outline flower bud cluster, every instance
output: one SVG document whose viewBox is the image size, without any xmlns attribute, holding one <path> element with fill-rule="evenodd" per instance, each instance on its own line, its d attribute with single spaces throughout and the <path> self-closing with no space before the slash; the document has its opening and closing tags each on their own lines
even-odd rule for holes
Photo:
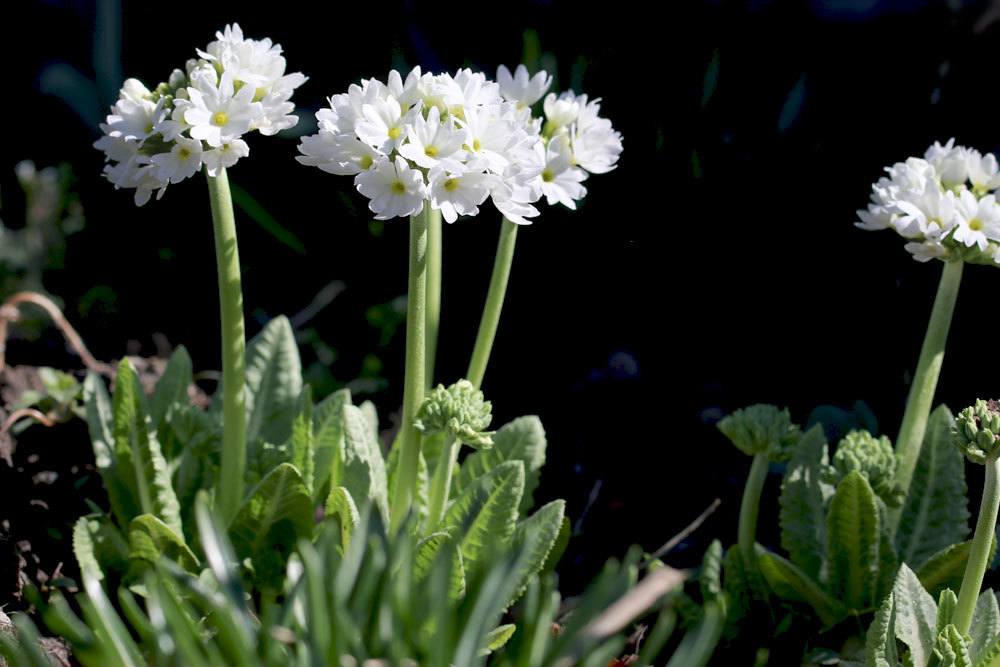
<svg viewBox="0 0 1000 667">
<path fill-rule="evenodd" d="M 904 496 L 902 488 L 895 482 L 897 459 L 891 443 L 887 437 L 883 436 L 878 438 L 863 430 L 849 432 L 839 443 L 825 475 L 826 481 L 835 485 L 850 473 L 856 471 L 860 473 L 867 479 L 873 490 L 889 507 L 900 507 Z"/>
<path fill-rule="evenodd" d="M 1000 401 L 977 399 L 975 405 L 965 408 L 958 414 L 953 432 L 953 441 L 969 460 L 975 463 L 984 464 L 989 459 L 995 459 L 1000 452 L 999 440 L 1000 436 Z"/>
<path fill-rule="evenodd" d="M 772 405 L 757 404 L 738 410 L 719 421 L 718 428 L 737 448 L 749 455 L 765 454 L 771 462 L 782 462 L 790 459 L 793 451 L 801 436 L 801 429 L 792 422 L 787 409 L 780 409 Z"/>
<path fill-rule="evenodd" d="M 485 400 L 482 392 L 478 390 L 468 381 L 463 379 L 447 388 L 441 385 L 431 391 L 422 404 L 416 416 L 415 425 L 416 429 L 425 435 L 444 432 L 448 436 L 477 449 L 487 449 L 493 446 L 492 431 L 487 430 L 492 419 L 491 403 Z"/>
</svg>

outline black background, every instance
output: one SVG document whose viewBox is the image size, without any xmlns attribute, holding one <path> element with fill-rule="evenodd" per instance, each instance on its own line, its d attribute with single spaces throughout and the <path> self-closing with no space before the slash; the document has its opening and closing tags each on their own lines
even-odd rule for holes
<svg viewBox="0 0 1000 667">
<path fill-rule="evenodd" d="M 154 85 L 235 20 L 249 37 L 269 36 L 284 47 L 290 69 L 311 77 L 294 95 L 305 128 L 325 98 L 363 77 L 384 77 L 392 65 L 438 70 L 468 65 L 493 73 L 497 64 L 519 62 L 525 29 L 536 30 L 543 51 L 556 60 L 557 87 L 568 87 L 574 73 L 625 137 L 618 170 L 591 177 L 581 210 L 546 208 L 536 224 L 521 230 L 508 298 L 485 387 L 498 424 L 526 412 L 541 415 L 549 436 L 549 459 L 539 496 L 567 498 L 579 533 L 563 565 L 573 585 L 633 542 L 654 549 L 718 496 L 724 507 L 673 561 L 692 564 L 712 535 L 735 542 L 735 518 L 747 462 L 711 426 L 721 414 L 755 401 L 787 405 L 801 422 L 816 404 L 867 401 L 894 437 L 941 267 L 912 262 L 897 236 L 862 232 L 851 225 L 882 168 L 950 137 L 988 152 L 1000 143 L 997 26 L 975 30 L 987 3 L 886 1 L 734 2 L 605 3 L 602 7 L 557 1 L 493 3 L 364 2 L 282 3 L 6 2 L 3 131 L 1 175 L 4 224 L 17 226 L 23 202 L 12 173 L 15 162 L 72 163 L 87 218 L 86 230 L 71 238 L 64 270 L 45 278 L 95 353 L 105 359 L 154 350 L 153 332 L 188 347 L 198 368 L 218 368 L 217 301 L 212 235 L 205 188 L 197 178 L 170 188 L 163 199 L 136 210 L 130 195 L 103 181 L 91 118 L 107 112 L 70 94 L 82 114 L 47 89 L 67 63 L 111 95 L 126 75 Z M 365 309 L 405 292 L 407 229 L 402 221 L 388 222 L 378 237 L 350 180 L 296 164 L 295 137 L 250 137 L 252 155 L 229 174 L 302 241 L 307 253 L 296 254 L 238 214 L 249 332 L 276 314 L 298 312 L 330 280 L 344 280 L 347 289 L 311 323 L 339 353 L 332 371 L 342 381 L 354 377 L 379 334 L 364 320 Z M 492 263 L 499 216 L 490 208 L 445 229 L 443 319 L 437 380 L 451 382 L 465 371 Z M 965 276 L 938 396 L 955 409 L 996 391 L 994 310 L 1000 273 L 971 266 Z M 389 388 L 374 397 L 384 417 L 398 406 L 403 352 L 401 330 L 385 357 Z M 62 344 L 56 337 L 11 349 L 12 361 L 50 363 Z M 120 33 L 121 49 L 101 48 L 111 67 L 95 65 L 95 41 L 111 45 Z M 78 306 L 108 285 L 111 293 L 83 314 Z"/>
</svg>

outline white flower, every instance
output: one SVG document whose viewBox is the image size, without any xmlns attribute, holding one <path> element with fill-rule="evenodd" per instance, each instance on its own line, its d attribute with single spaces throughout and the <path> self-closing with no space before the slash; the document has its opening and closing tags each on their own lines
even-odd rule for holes
<svg viewBox="0 0 1000 667">
<path fill-rule="evenodd" d="M 497 72 L 497 79 L 502 94 L 505 99 L 515 102 L 524 107 L 528 107 L 539 101 L 551 85 L 553 80 L 552 76 L 543 70 L 530 77 L 525 65 L 519 63 L 513 76 L 505 65 L 499 65 Z"/>
<path fill-rule="evenodd" d="M 241 158 L 249 155 L 249 147 L 246 142 L 240 139 L 235 139 L 225 143 L 220 146 L 204 152 L 202 155 L 202 160 L 205 165 L 209 175 L 214 177 L 218 175 L 219 169 L 232 167 Z"/>
<path fill-rule="evenodd" d="M 891 224 L 901 235 L 907 238 L 942 235 L 948 232 L 955 224 L 955 209 L 956 199 L 953 191 L 942 191 L 932 178 L 928 178 L 926 186 L 922 192 L 911 191 L 903 191 L 891 206 L 891 210 L 897 214 L 893 219 Z"/>
<path fill-rule="evenodd" d="M 988 153 L 984 156 L 974 149 L 969 150 L 967 170 L 968 178 L 972 185 L 973 190 L 979 194 L 1000 187 L 1000 173 L 998 173 L 998 163 L 996 158 L 992 153 Z"/>
<path fill-rule="evenodd" d="M 581 96 L 583 105 L 571 132 L 571 144 L 575 164 L 591 173 L 605 173 L 614 169 L 622 149 L 622 135 L 613 129 L 610 120 L 599 117 L 600 103 L 599 99 L 586 103 L 586 96 Z"/>
<path fill-rule="evenodd" d="M 406 138 L 407 128 L 419 113 L 419 109 L 415 108 L 404 115 L 403 111 L 398 101 L 394 98 L 390 97 L 383 99 L 376 99 L 372 104 L 364 104 L 362 108 L 364 119 L 359 121 L 355 128 L 356 135 L 363 141 L 383 153 L 387 154 L 399 147 Z"/>
<path fill-rule="evenodd" d="M 160 122 L 165 115 L 163 99 L 156 102 L 144 98 L 134 99 L 127 97 L 122 97 L 113 107 L 114 113 L 106 117 L 107 129 L 107 135 L 141 143 L 153 135 L 156 124 Z"/>
<path fill-rule="evenodd" d="M 491 193 L 491 199 L 499 212 L 507 219 L 513 223 L 521 225 L 528 225 L 532 223 L 528 218 L 535 217 L 539 215 L 538 209 L 529 203 L 517 201 L 510 196 L 509 189 L 504 188 L 503 184 L 496 185 Z"/>
<path fill-rule="evenodd" d="M 545 98 L 543 105 L 546 118 L 546 125 L 555 130 L 567 126 L 576 121 L 580 111 L 580 102 L 572 91 L 567 91 L 562 93 L 557 97 L 555 93 L 549 93 Z"/>
<path fill-rule="evenodd" d="M 944 146 L 937 142 L 927 150 L 924 157 L 935 169 L 941 181 L 942 186 L 947 189 L 953 188 L 964 185 L 968 175 L 968 149 L 962 146 L 955 146 L 953 137 Z"/>
<path fill-rule="evenodd" d="M 555 137 L 549 142 L 546 158 L 546 163 L 541 175 L 541 188 L 549 204 L 561 203 L 571 209 L 576 209 L 575 200 L 582 199 L 586 194 L 586 189 L 581 182 L 587 178 L 587 174 L 582 170 L 572 166 L 572 155 L 568 140 L 564 140 L 559 137 Z"/>
<path fill-rule="evenodd" d="M 429 169 L 441 166 L 452 171 L 464 170 L 456 157 L 466 140 L 466 132 L 455 127 L 453 119 L 449 117 L 442 123 L 438 107 L 431 107 L 425 119 L 420 113 L 415 115 L 407 133 L 408 142 L 398 148 L 399 154 L 424 168 Z"/>
<path fill-rule="evenodd" d="M 967 190 L 961 192 L 956 205 L 957 213 L 956 218 L 957 224 L 954 229 L 953 238 L 968 247 L 975 245 L 982 251 L 986 251 L 990 240 L 1000 241 L 1000 206 L 993 195 L 989 195 L 979 198 Z"/>
<path fill-rule="evenodd" d="M 443 217 L 447 222 L 452 223 L 461 215 L 476 216 L 479 211 L 478 207 L 486 200 L 497 177 L 489 174 L 472 172 L 466 173 L 448 173 L 444 168 L 430 171 L 430 184 L 429 193 L 433 207 L 441 210 Z"/>
<path fill-rule="evenodd" d="M 150 160 L 158 168 L 157 176 L 161 181 L 176 183 L 191 176 L 200 169 L 202 161 L 202 145 L 200 141 L 178 136 L 170 152 L 153 155 Z"/>
<path fill-rule="evenodd" d="M 467 132 L 466 141 L 466 150 L 471 158 L 485 161 L 488 169 L 496 173 L 502 172 L 511 161 L 505 154 L 515 139 L 516 131 L 513 123 L 501 116 L 501 108 L 498 104 L 476 108 L 467 108 L 461 123 Z"/>
<path fill-rule="evenodd" d="M 355 175 L 370 168 L 374 163 L 385 156 L 353 136 L 339 135 L 326 131 L 320 131 L 319 133 L 301 138 L 298 150 L 303 154 L 295 158 L 303 165 L 316 166 L 329 173 L 340 175 Z"/>
<path fill-rule="evenodd" d="M 381 160 L 370 169 L 359 173 L 355 178 L 355 183 L 359 192 L 370 199 L 369 209 L 376 214 L 376 219 L 384 220 L 396 217 L 404 217 L 419 214 L 423 208 L 426 188 L 421 171 L 410 168 L 405 159 L 397 156 L 394 161 L 387 159 Z"/>
<path fill-rule="evenodd" d="M 212 85 L 207 78 L 196 79 L 196 87 L 188 87 L 188 94 L 192 103 L 184 113 L 184 120 L 191 125 L 190 134 L 192 138 L 203 140 L 212 147 L 218 147 L 239 137 L 249 131 L 252 125 L 264 112 L 259 102 L 253 102 L 254 90 L 246 85 L 235 92 L 232 74 L 224 71 L 217 86 Z"/>
<path fill-rule="evenodd" d="M 911 253 L 916 261 L 926 262 L 932 259 L 944 258 L 947 254 L 947 249 L 938 241 L 925 241 L 923 242 L 910 242 L 904 245 L 904 249 Z"/>
</svg>

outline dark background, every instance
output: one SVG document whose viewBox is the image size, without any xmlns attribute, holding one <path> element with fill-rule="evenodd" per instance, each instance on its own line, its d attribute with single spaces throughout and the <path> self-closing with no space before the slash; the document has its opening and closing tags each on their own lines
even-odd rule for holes
<svg viewBox="0 0 1000 667">
<path fill-rule="evenodd" d="M 817 404 L 867 402 L 894 437 L 941 267 L 912 262 L 895 235 L 865 233 L 851 226 L 881 168 L 949 138 L 991 152 L 1000 141 L 997 68 L 1000 25 L 986 25 L 987 3 L 836 0 L 805 2 L 731 2 L 605 3 L 602 8 L 555 0 L 476 4 L 339 2 L 285 3 L 10 2 L 2 7 L 6 49 L 1 177 L 4 225 L 17 227 L 25 203 L 12 173 L 15 162 L 71 163 L 88 224 L 69 240 L 64 269 L 47 273 L 44 286 L 60 298 L 93 352 L 102 359 L 156 351 L 154 332 L 190 349 L 197 369 L 218 368 L 214 253 L 206 190 L 197 178 L 170 188 L 163 199 L 136 210 L 130 196 L 100 179 L 102 155 L 90 146 L 124 76 L 136 76 L 152 87 L 207 43 L 224 24 L 238 20 L 248 37 L 270 37 L 284 46 L 290 69 L 311 77 L 295 96 L 302 130 L 313 131 L 312 113 L 355 80 L 418 64 L 428 71 L 471 65 L 492 75 L 499 62 L 513 67 L 536 39 L 561 88 L 581 84 L 625 136 L 618 170 L 590 178 L 586 200 L 578 212 L 546 207 L 535 225 L 521 230 L 508 298 L 485 387 L 499 424 L 519 414 L 540 414 L 549 435 L 549 458 L 540 495 L 566 498 L 579 532 L 563 565 L 572 587 L 633 542 L 653 550 L 719 496 L 723 508 L 672 560 L 682 566 L 694 563 L 712 535 L 735 542 L 735 519 L 747 463 L 711 426 L 724 413 L 755 401 L 786 405 L 801 422 Z M 372 396 L 386 420 L 401 397 L 402 329 L 379 348 L 381 333 L 365 312 L 405 292 L 407 229 L 401 220 L 374 225 L 351 181 L 296 164 L 296 131 L 274 138 L 250 137 L 252 155 L 229 173 L 305 249 L 296 252 L 238 211 L 249 333 L 275 314 L 296 314 L 333 280 L 344 281 L 345 290 L 308 323 L 303 358 L 343 383 L 365 374 L 390 380 Z M 499 216 L 490 208 L 445 229 L 443 317 L 437 380 L 451 382 L 465 371 L 492 264 Z M 994 311 L 998 274 L 984 266 L 967 268 L 938 397 L 958 409 L 978 396 L 996 393 Z M 11 362 L 53 363 L 63 349 L 59 337 L 11 346 Z"/>
</svg>

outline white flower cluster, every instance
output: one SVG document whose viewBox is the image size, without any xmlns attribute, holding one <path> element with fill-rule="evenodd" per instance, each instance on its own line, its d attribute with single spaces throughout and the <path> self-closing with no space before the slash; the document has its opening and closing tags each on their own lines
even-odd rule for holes
<svg viewBox="0 0 1000 667">
<path fill-rule="evenodd" d="M 168 80 L 151 91 L 137 79 L 126 79 L 117 102 L 101 128 L 105 134 L 93 145 L 106 153 L 105 176 L 119 188 L 134 188 L 136 205 L 146 204 L 155 189 L 161 197 L 167 186 L 192 176 L 204 165 L 212 176 L 250 154 L 242 135 L 255 130 L 270 136 L 297 123 L 291 93 L 307 79 L 302 73 L 285 74 L 286 63 L 280 46 L 268 40 L 245 39 L 239 25 L 233 24 L 216 34 L 217 40 L 197 52 L 200 58 L 188 60 L 185 72 L 175 68 Z"/>
<path fill-rule="evenodd" d="M 919 261 L 962 259 L 969 262 L 984 264 L 1000 264 L 1000 207 L 994 192 L 1000 185 L 997 158 L 992 154 L 983 155 L 975 149 L 955 145 L 953 139 L 942 145 L 937 142 L 927 150 L 923 158 L 912 157 L 885 169 L 888 174 L 873 185 L 871 201 L 867 210 L 857 211 L 860 221 L 855 224 L 865 230 L 893 229 L 909 241 L 904 247 Z"/>
<path fill-rule="evenodd" d="M 354 176 L 357 190 L 370 199 L 369 207 L 377 219 L 411 216 L 422 211 L 426 201 L 452 223 L 461 215 L 474 216 L 488 197 L 509 221 L 524 225 L 540 213 L 533 204 L 545 196 L 549 204 L 560 202 L 572 209 L 587 192 L 582 183 L 590 173 L 604 173 L 614 168 L 622 149 L 621 136 L 607 119 L 599 117 L 600 103 L 569 92 L 545 96 L 553 78 L 543 71 L 530 78 L 523 64 L 512 74 L 504 65 L 499 68 L 496 82 L 470 69 L 459 70 L 455 75 L 422 73 L 418 66 L 405 77 L 391 70 L 386 83 L 370 78 L 329 99 L 330 108 L 318 111 L 319 133 L 301 139 L 299 162 L 334 174 Z M 544 98 L 545 118 L 533 118 L 530 107 Z"/>
</svg>

